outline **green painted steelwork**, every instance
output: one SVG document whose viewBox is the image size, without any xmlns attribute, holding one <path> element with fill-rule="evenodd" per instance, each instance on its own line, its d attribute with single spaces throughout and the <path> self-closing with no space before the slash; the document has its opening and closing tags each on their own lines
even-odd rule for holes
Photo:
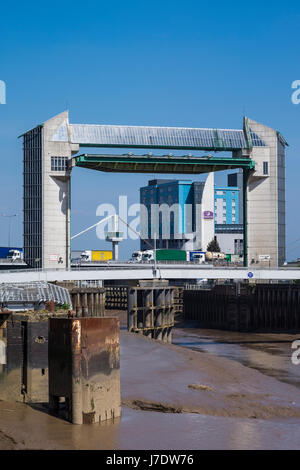
<svg viewBox="0 0 300 470">
<path fill-rule="evenodd" d="M 249 158 L 224 158 L 207 156 L 203 157 L 177 156 L 130 155 L 92 155 L 85 154 L 74 157 L 75 166 L 82 167 L 94 170 L 106 172 L 147 173 L 156 173 L 161 174 L 165 173 L 182 174 L 197 174 L 241 168 L 249 171 L 255 169 L 255 162 Z"/>
<path fill-rule="evenodd" d="M 244 234 L 244 266 L 247 266 L 247 185 L 250 172 L 255 170 L 255 163 L 251 158 L 247 157 L 239 158 L 235 157 L 225 158 L 205 156 L 203 157 L 178 156 L 129 155 L 93 155 L 83 154 L 73 158 L 76 166 L 104 172 L 143 173 L 157 173 L 161 174 L 165 173 L 180 174 L 197 174 L 242 168 L 243 172 Z"/>
</svg>

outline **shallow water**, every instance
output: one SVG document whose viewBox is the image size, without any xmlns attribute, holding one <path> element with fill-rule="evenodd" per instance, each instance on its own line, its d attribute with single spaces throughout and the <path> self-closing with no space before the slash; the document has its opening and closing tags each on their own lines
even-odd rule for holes
<svg viewBox="0 0 300 470">
<path fill-rule="evenodd" d="M 300 388 L 300 365 L 293 365 L 291 358 L 292 352 L 294 351 L 291 347 L 293 341 L 300 339 L 300 335 L 253 333 L 244 333 L 192 328 L 177 328 L 173 330 L 173 344 L 227 358 L 238 362 L 244 365 L 255 369 L 267 375 Z"/>
<path fill-rule="evenodd" d="M 14 409 L 13 405 L 0 410 L 0 421 L 5 417 L 5 432 L 10 433 L 14 427 L 14 440 L 20 443 L 25 442 L 22 448 L 33 449 L 105 449 L 109 450 L 138 449 L 167 449 L 171 450 L 182 449 L 299 449 L 300 435 L 299 421 L 290 419 L 283 421 L 268 421 L 248 419 L 224 418 L 191 414 L 168 414 L 152 412 L 135 411 L 124 407 L 122 411 L 122 418 L 113 423 L 109 421 L 101 424 L 76 426 L 59 419 L 34 410 L 25 405 L 19 405 L 20 409 Z"/>
</svg>

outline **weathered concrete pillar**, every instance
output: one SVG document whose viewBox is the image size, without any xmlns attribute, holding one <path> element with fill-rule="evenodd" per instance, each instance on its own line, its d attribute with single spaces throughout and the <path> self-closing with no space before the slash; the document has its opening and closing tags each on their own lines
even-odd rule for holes
<svg viewBox="0 0 300 470">
<path fill-rule="evenodd" d="M 102 287 L 100 291 L 101 305 L 100 312 L 100 316 L 105 316 L 105 302 L 106 294 L 104 289 Z"/>
<path fill-rule="evenodd" d="M 100 307 L 99 302 L 99 293 L 97 293 L 99 292 L 95 293 L 95 316 L 99 316 L 99 311 Z"/>
<path fill-rule="evenodd" d="M 79 291 L 76 295 L 76 310 L 75 308 L 76 313 L 76 317 L 81 317 L 82 315 L 82 310 L 81 297 Z"/>
<path fill-rule="evenodd" d="M 137 317 L 136 319 L 137 313 L 137 292 L 136 288 L 128 287 L 128 292 L 127 296 L 128 300 L 128 308 L 127 323 L 127 327 L 129 332 L 134 331 L 137 326 Z"/>
<path fill-rule="evenodd" d="M 162 331 L 162 337 L 161 339 L 162 341 L 167 343 L 168 329 L 166 328 L 162 328 L 161 333 Z"/>
<path fill-rule="evenodd" d="M 68 408 L 67 415 L 69 420 L 75 424 L 90 424 L 121 416 L 119 354 L 119 318 L 78 318 L 74 319 L 52 318 L 49 321 L 49 406 L 55 410 L 59 407 L 59 397 L 65 397 Z M 99 361 L 98 357 L 106 357 L 105 361 Z"/>
<path fill-rule="evenodd" d="M 85 292 L 81 294 L 82 298 L 82 316 L 85 317 L 89 316 L 88 308 L 87 293 Z"/>
<path fill-rule="evenodd" d="M 96 316 L 96 294 L 94 293 L 92 293 L 92 312 L 93 312 L 92 316 Z"/>
<path fill-rule="evenodd" d="M 70 292 L 71 301 L 72 303 L 73 309 L 75 313 L 76 316 L 76 296 L 77 298 L 76 294 L 75 294 L 72 292 Z"/>
<path fill-rule="evenodd" d="M 162 340 L 162 332 L 163 316 L 163 312 L 165 305 L 165 290 L 163 289 L 155 289 L 155 317 L 154 324 L 156 331 L 155 338 L 158 340 Z"/>
<path fill-rule="evenodd" d="M 81 347 L 82 349 L 81 338 L 82 333 L 81 330 L 81 320 L 76 320 L 72 322 L 71 335 L 71 341 L 70 348 L 72 369 L 71 384 L 71 389 L 68 394 L 69 399 L 69 403 L 71 406 L 71 418 L 73 424 L 83 424 L 82 409 L 82 389 L 80 381 L 81 377 L 80 378 L 81 367 L 80 369 L 81 355 Z M 49 390 L 49 396 L 57 395 L 51 390 L 51 394 Z M 55 380 L 55 375 L 51 374 L 51 381 Z M 50 363 L 53 357 L 48 357 L 49 363 Z M 50 340 L 53 341 L 53 336 Z M 52 383 L 51 388 L 52 390 Z"/>
<path fill-rule="evenodd" d="M 88 293 L 88 306 L 89 316 L 92 317 L 93 315 L 93 295 L 90 291 L 90 293 Z"/>
<path fill-rule="evenodd" d="M 165 323 L 168 327 L 172 322 L 172 297 L 173 289 L 169 288 L 168 287 L 165 291 Z"/>
<path fill-rule="evenodd" d="M 153 324 L 153 289 L 145 289 L 143 293 L 144 315 L 144 320 L 143 324 L 144 328 L 144 335 L 150 337 L 152 337 Z"/>
</svg>

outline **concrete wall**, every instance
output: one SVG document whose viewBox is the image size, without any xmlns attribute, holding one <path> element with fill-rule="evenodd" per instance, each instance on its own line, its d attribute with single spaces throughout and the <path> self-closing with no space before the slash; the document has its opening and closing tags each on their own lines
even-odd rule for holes
<svg viewBox="0 0 300 470">
<path fill-rule="evenodd" d="M 201 236 L 198 245 L 196 245 L 195 249 L 201 249 L 204 251 L 206 250 L 208 245 L 214 237 L 214 217 L 211 219 L 204 219 L 204 211 L 209 211 L 214 215 L 214 172 L 210 172 L 206 180 L 203 192 L 202 198 L 202 202 L 200 214 L 201 220 L 199 225 L 201 226 Z M 198 233 L 196 233 L 196 241 L 198 237 Z"/>
<path fill-rule="evenodd" d="M 43 262 L 43 268 L 64 268 L 69 267 L 70 249 L 70 182 L 71 170 L 56 171 L 51 169 L 51 157 L 65 157 L 69 160 L 72 155 L 72 151 L 77 152 L 79 147 L 67 143 L 54 141 L 58 129 L 63 125 L 68 123 L 68 112 L 64 112 L 45 122 L 43 128 L 43 209 L 42 213 L 43 233 L 43 250 L 42 254 Z"/>
<path fill-rule="evenodd" d="M 249 177 L 247 192 L 247 215 L 248 237 L 248 265 L 265 266 L 265 262 L 259 262 L 259 255 L 270 255 L 270 266 L 274 267 L 282 265 L 285 260 L 285 152 L 284 147 L 280 141 L 276 131 L 270 128 L 249 119 L 248 121 L 249 127 L 265 141 L 268 147 L 253 147 L 250 156 L 255 161 L 256 169 L 254 173 Z M 264 176 L 263 167 L 263 162 L 268 162 L 269 174 Z"/>
</svg>

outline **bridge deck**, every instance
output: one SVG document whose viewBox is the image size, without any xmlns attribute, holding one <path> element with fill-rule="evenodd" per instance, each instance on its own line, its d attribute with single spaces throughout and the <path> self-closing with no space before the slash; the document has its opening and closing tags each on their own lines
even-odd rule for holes
<svg viewBox="0 0 300 470">
<path fill-rule="evenodd" d="M 123 263 L 111 265 L 107 264 L 96 266 L 91 269 L 84 268 L 68 270 L 20 270 L 13 272 L 6 271 L 0 272 L 0 283 L 4 283 L 40 281 L 94 280 L 127 280 L 160 279 L 231 279 L 273 280 L 289 280 L 300 279 L 300 269 L 287 268 L 269 269 L 233 268 L 222 267 L 218 268 L 198 265 L 183 265 L 157 264 L 156 269 L 151 265 L 130 265 Z"/>
</svg>

